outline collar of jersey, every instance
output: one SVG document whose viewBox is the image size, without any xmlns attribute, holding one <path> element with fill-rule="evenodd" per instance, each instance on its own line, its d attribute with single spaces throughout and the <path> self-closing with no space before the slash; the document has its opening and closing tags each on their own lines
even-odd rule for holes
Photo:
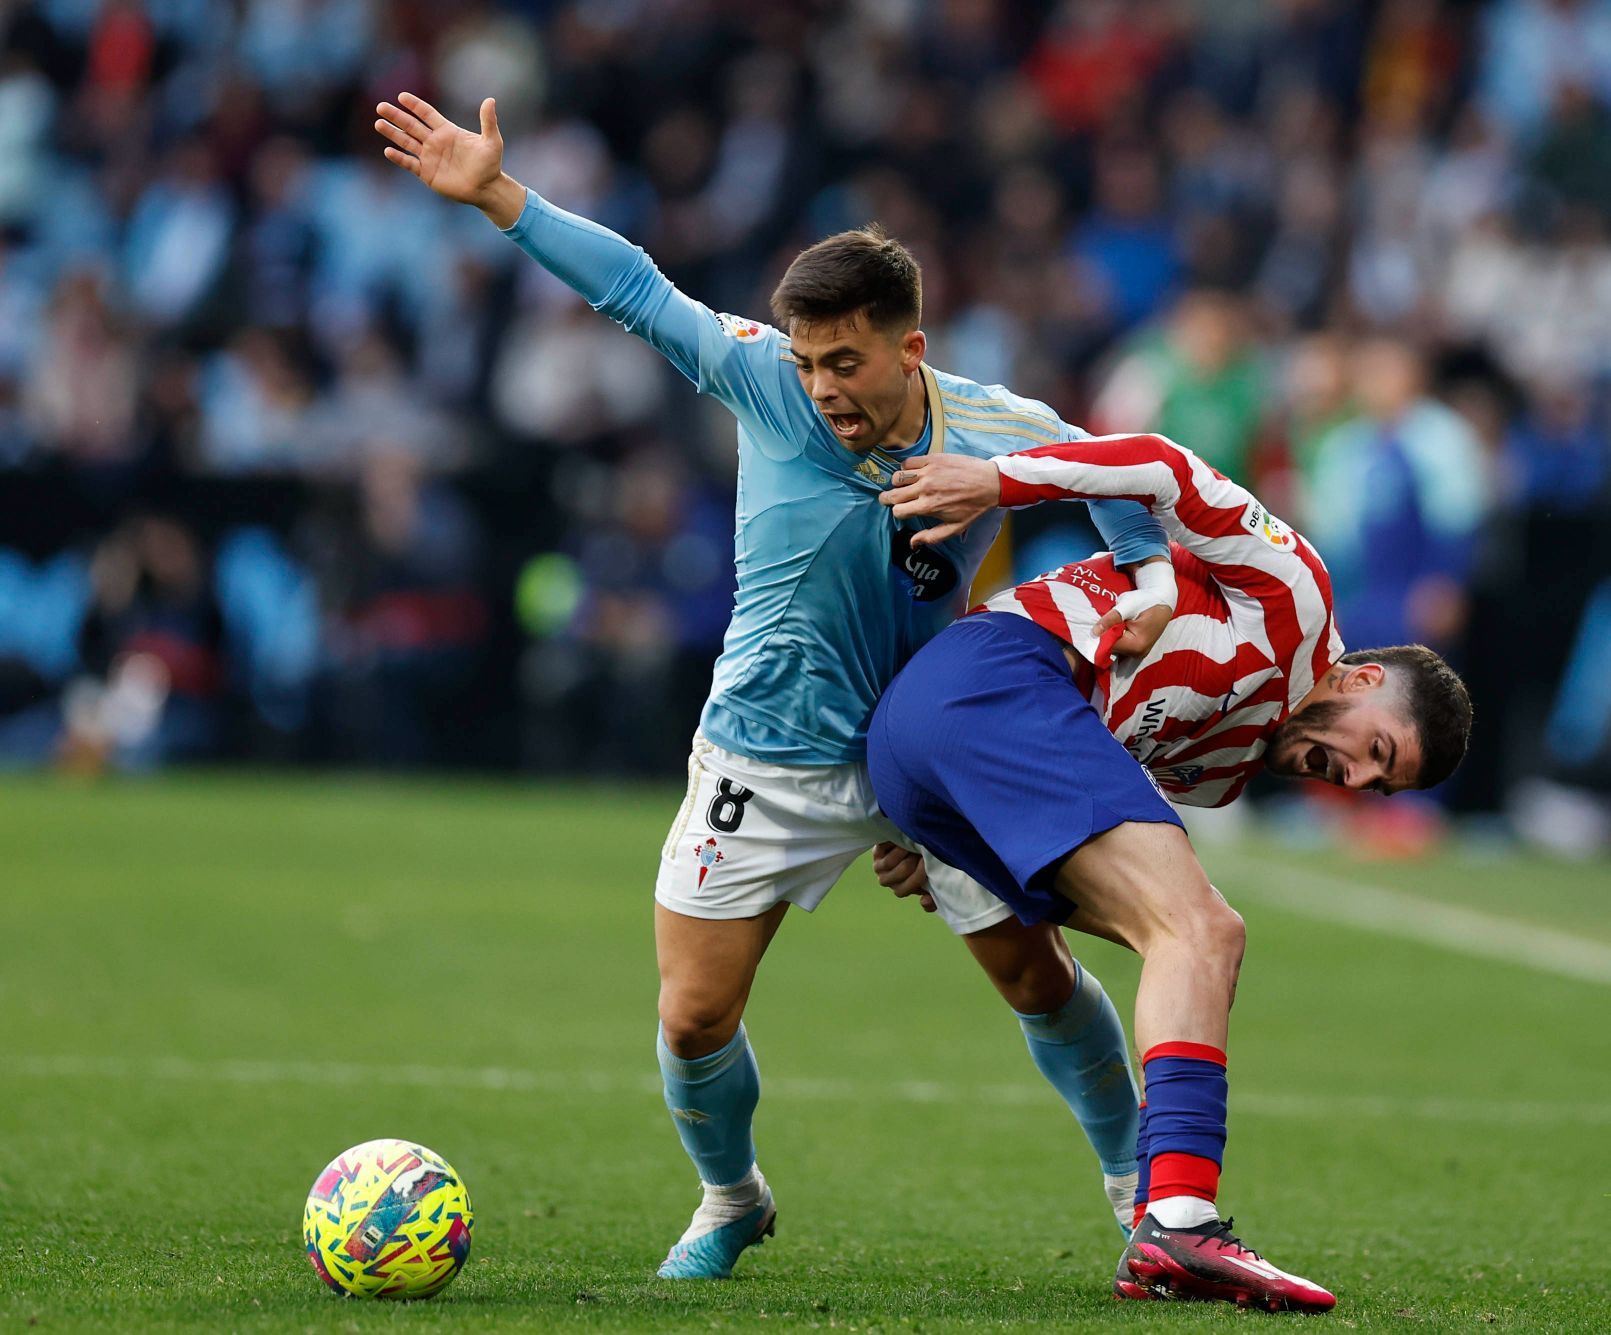
<svg viewBox="0 0 1611 1335">
<path fill-rule="evenodd" d="M 918 440 L 912 445 L 892 451 L 877 447 L 864 452 L 851 451 L 834 437 L 834 443 L 844 454 L 858 461 L 873 459 L 892 473 L 899 467 L 902 460 L 924 453 L 935 454 L 943 453 L 945 448 L 946 422 L 944 406 L 936 376 L 927 363 L 921 363 L 919 369 L 923 378 L 928 409 L 924 428 Z"/>
</svg>

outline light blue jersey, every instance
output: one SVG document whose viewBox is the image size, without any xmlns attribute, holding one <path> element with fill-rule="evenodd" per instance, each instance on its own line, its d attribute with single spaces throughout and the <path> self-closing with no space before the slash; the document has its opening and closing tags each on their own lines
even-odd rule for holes
<svg viewBox="0 0 1611 1335">
<path fill-rule="evenodd" d="M 657 348 L 702 391 L 719 399 L 738 420 L 739 461 L 735 541 L 737 598 L 700 727 L 722 749 L 771 764 L 823 765 L 863 760 L 866 727 L 881 692 L 916 650 L 966 609 L 969 587 L 1000 526 L 994 514 L 936 548 L 907 551 L 899 524 L 878 499 L 901 460 L 933 450 L 987 457 L 1086 436 L 1043 404 L 922 366 L 929 411 L 922 438 L 908 448 L 856 453 L 839 441 L 801 384 L 786 336 L 772 326 L 713 311 L 676 290 L 640 248 L 602 227 L 553 207 L 532 192 L 510 235 L 522 249 L 581 293 L 590 304 Z M 1168 553 L 1163 529 L 1139 504 L 1109 501 L 1089 507 L 1105 541 L 1122 563 Z"/>
</svg>

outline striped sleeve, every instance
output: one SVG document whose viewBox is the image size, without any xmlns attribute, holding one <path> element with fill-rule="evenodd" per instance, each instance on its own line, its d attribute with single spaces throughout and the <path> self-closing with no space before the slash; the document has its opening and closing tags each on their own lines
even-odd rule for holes
<svg viewBox="0 0 1611 1335">
<path fill-rule="evenodd" d="M 1341 651 L 1331 616 L 1332 596 L 1328 572 L 1310 543 L 1268 512 L 1251 492 L 1217 472 L 1185 448 L 1158 434 L 1097 437 L 1043 446 L 997 458 L 1003 507 L 1056 499 L 1123 498 L 1139 502 L 1160 518 L 1171 537 L 1205 564 L 1209 575 L 1233 603 L 1256 606 L 1262 616 L 1269 654 L 1286 672 L 1293 699 L 1301 698 Z"/>
</svg>

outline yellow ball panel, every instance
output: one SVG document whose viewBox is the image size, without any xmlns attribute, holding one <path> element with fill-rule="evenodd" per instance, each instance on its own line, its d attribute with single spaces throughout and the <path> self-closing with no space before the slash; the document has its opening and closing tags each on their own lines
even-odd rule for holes
<svg viewBox="0 0 1611 1335">
<path fill-rule="evenodd" d="M 364 1297 L 425 1298 L 441 1290 L 458 1272 L 469 1254 L 473 1213 L 467 1189 L 449 1164 L 428 1148 L 406 1140 L 380 1139 L 355 1146 L 333 1160 L 313 1183 L 304 1212 L 304 1238 L 313 1268 L 335 1291 Z"/>
</svg>

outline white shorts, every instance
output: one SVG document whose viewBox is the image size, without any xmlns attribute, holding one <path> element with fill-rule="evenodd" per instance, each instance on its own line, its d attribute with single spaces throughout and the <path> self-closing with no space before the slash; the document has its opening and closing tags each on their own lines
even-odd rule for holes
<svg viewBox="0 0 1611 1335">
<path fill-rule="evenodd" d="M 865 763 L 820 766 L 776 766 L 737 756 L 696 735 L 690 757 L 688 791 L 663 847 L 655 899 L 674 912 L 701 919 L 737 919 L 758 916 L 784 900 L 808 911 L 814 910 L 846 869 L 874 844 L 886 840 L 916 849 L 879 811 Z M 924 851 L 930 891 L 945 922 L 958 934 L 972 933 L 1013 916 L 1010 908 L 968 876 Z"/>
</svg>

